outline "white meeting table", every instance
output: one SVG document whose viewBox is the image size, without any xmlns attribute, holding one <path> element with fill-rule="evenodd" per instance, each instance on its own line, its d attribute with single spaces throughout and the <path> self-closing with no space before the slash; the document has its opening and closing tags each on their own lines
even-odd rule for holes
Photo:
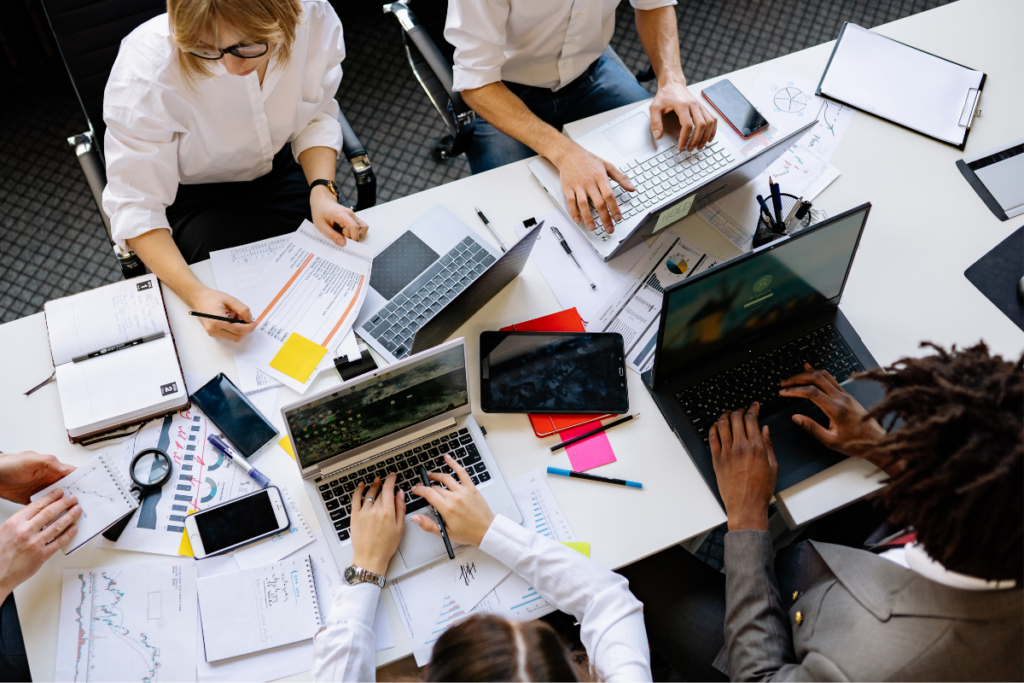
<svg viewBox="0 0 1024 683">
<path fill-rule="evenodd" d="M 843 174 L 814 201 L 831 215 L 869 200 L 873 206 L 841 307 L 880 364 L 925 353 L 917 347 L 921 340 L 964 347 L 984 338 L 992 350 L 1014 359 L 1024 351 L 1024 334 L 962 276 L 964 270 L 1018 227 L 1017 221 L 998 222 L 953 165 L 958 158 L 1024 136 L 1024 95 L 1019 70 L 1024 61 L 1024 46 L 1017 35 L 1024 22 L 1024 4 L 1013 0 L 964 0 L 877 28 L 881 33 L 989 74 L 966 153 L 859 112 L 831 161 Z M 644 418 L 607 432 L 619 461 L 601 468 L 600 474 L 642 481 L 643 491 L 550 477 L 547 481 L 579 540 L 590 542 L 593 560 L 611 568 L 621 567 L 699 535 L 726 520 L 685 451 L 662 418 L 636 373 L 629 372 L 630 413 L 643 412 Z M 79 466 L 100 451 L 116 452 L 117 445 L 91 451 L 68 443 L 55 386 L 47 386 L 29 398 L 21 395 L 53 371 L 43 316 L 38 314 L 0 326 L 0 449 L 8 453 L 35 449 Z M 368 209 L 360 214 L 371 227 L 366 244 L 381 249 L 434 204 L 445 205 L 484 239 L 494 241 L 472 210 L 478 204 L 510 244 L 515 223 L 556 208 L 521 161 L 511 165 Z M 567 467 L 567 454 L 552 455 L 548 449 L 557 439 L 536 439 L 524 415 L 484 415 L 479 408 L 476 358 L 478 333 L 562 309 L 532 260 L 518 277 L 455 334 L 468 340 L 473 405 L 478 421 L 488 429 L 487 442 L 508 481 L 534 468 Z M 155 561 L 159 556 L 103 549 L 91 544 L 68 557 L 59 552 L 15 592 L 33 679 L 53 680 L 62 569 Z M 860 461 L 846 461 L 779 494 L 777 499 L 789 525 L 801 524 L 857 499 L 879 486 L 880 474 Z M 185 372 L 210 376 L 221 372 L 238 379 L 229 343 L 210 339 L 177 296 L 164 288 L 170 319 Z M 722 259 L 737 255 L 739 250 L 697 216 L 689 216 L 671 229 Z M 832 49 L 829 42 L 772 61 L 817 82 Z M 301 486 L 295 462 L 276 445 L 258 463 L 271 478 L 297 492 Z M 378 667 L 412 653 L 388 590 L 383 595 L 396 646 L 376 653 Z M 742 90 L 751 87 L 763 68 L 763 63 L 727 75 Z M 338 384 L 337 373 L 325 372 L 307 394 Z M 312 526 L 318 526 L 307 496 L 296 496 L 301 512 Z M 610 114 L 569 126 L 572 136 L 607 119 Z M 209 261 L 192 267 L 202 281 L 214 284 Z M 284 387 L 277 406 L 293 402 L 297 394 Z M 0 500 L 0 520 L 19 508 Z M 712 81 L 690 86 L 695 95 Z"/>
</svg>

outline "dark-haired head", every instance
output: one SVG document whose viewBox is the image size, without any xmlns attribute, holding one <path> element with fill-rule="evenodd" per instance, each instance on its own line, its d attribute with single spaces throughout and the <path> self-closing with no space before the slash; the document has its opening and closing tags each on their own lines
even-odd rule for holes
<svg viewBox="0 0 1024 683">
<path fill-rule="evenodd" d="M 543 621 L 514 622 L 492 615 L 476 615 L 446 631 L 434 645 L 432 659 L 426 670 L 426 681 L 577 681 L 586 670 L 581 671 L 555 631 Z"/>
<path fill-rule="evenodd" d="M 903 421 L 876 445 L 877 453 L 903 468 L 876 497 L 889 509 L 893 524 L 914 527 L 927 553 L 949 570 L 989 580 L 1024 579 L 1024 358 L 1014 363 L 990 354 L 984 342 L 968 349 L 948 351 L 928 343 L 937 353 L 921 358 L 906 358 L 885 369 L 864 374 L 886 386 L 886 397 L 870 414 L 881 422 L 888 415 Z"/>
</svg>

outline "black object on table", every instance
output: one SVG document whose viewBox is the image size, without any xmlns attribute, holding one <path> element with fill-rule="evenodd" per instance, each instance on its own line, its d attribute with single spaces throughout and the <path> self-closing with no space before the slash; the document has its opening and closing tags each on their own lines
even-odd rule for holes
<svg viewBox="0 0 1024 683">
<path fill-rule="evenodd" d="M 1021 279 L 1024 275 L 1024 227 L 1021 227 L 987 253 L 965 271 L 965 277 L 1001 311 L 1006 315 L 1020 328 L 1024 331 L 1024 304 L 1017 294 Z"/>
</svg>

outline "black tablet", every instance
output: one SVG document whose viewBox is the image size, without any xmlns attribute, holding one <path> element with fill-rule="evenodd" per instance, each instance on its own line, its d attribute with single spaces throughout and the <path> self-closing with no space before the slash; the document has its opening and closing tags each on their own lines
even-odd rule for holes
<svg viewBox="0 0 1024 683">
<path fill-rule="evenodd" d="M 483 411 L 495 413 L 514 413 L 615 414 L 627 412 L 629 407 L 623 341 L 619 333 L 532 332 L 489 332 L 480 333 L 481 403 Z"/>
</svg>

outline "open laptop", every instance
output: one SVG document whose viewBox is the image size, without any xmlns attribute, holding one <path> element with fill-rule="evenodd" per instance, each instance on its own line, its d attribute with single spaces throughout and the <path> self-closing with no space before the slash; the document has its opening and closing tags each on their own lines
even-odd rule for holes
<svg viewBox="0 0 1024 683">
<path fill-rule="evenodd" d="M 419 469 L 422 464 L 428 471 L 452 473 L 442 457 L 447 452 L 464 466 L 495 514 L 503 514 L 519 524 L 523 518 L 471 412 L 465 340 L 460 338 L 281 408 L 283 419 L 305 487 L 339 568 L 351 565 L 352 545 L 350 538 L 351 496 L 360 480 L 370 484 L 376 475 L 384 479 L 390 471 L 398 473 L 398 485 L 407 498 L 407 516 L 428 506 L 424 498 L 412 497 L 409 491 L 420 480 Z M 389 567 L 388 578 L 396 578 L 448 555 L 442 540 L 429 534 L 407 519 L 398 552 Z"/>
<path fill-rule="evenodd" d="M 503 254 L 483 239 L 443 206 L 435 206 L 373 258 L 369 290 L 356 322 L 356 331 L 365 342 L 391 363 L 432 347 L 444 341 L 521 272 L 536 241 L 525 236 Z"/>
<path fill-rule="evenodd" d="M 615 181 L 610 181 L 623 217 L 610 235 L 601 227 L 597 212 L 591 207 L 597 228 L 590 232 L 582 222 L 577 226 L 606 261 L 654 233 L 738 189 L 760 175 L 795 142 L 817 122 L 811 121 L 787 135 L 775 139 L 746 158 L 723 135 L 719 135 L 702 150 L 677 152 L 678 121 L 673 135 L 669 130 L 657 141 L 650 130 L 649 102 L 645 102 L 575 140 L 585 149 L 618 167 L 635 185 L 637 192 L 626 192 Z M 529 163 L 530 170 L 559 207 L 570 216 L 557 169 L 547 159 L 539 158 Z"/>
<path fill-rule="evenodd" d="M 761 402 L 760 421 L 769 425 L 779 469 L 776 491 L 783 490 L 841 461 L 845 457 L 825 447 L 790 420 L 797 411 L 828 426 L 824 415 L 809 401 L 778 397 L 779 381 L 801 372 L 805 361 L 817 369 L 827 369 L 842 384 L 853 373 L 878 365 L 840 309 L 839 304 L 871 205 L 866 204 L 773 242 L 667 288 L 663 301 L 654 368 L 645 380 L 659 407 L 716 497 L 718 493 L 708 441 L 708 430 L 723 412 L 748 407 L 754 400 Z M 880 399 L 876 382 L 847 382 L 844 386 L 869 408 Z"/>
</svg>

